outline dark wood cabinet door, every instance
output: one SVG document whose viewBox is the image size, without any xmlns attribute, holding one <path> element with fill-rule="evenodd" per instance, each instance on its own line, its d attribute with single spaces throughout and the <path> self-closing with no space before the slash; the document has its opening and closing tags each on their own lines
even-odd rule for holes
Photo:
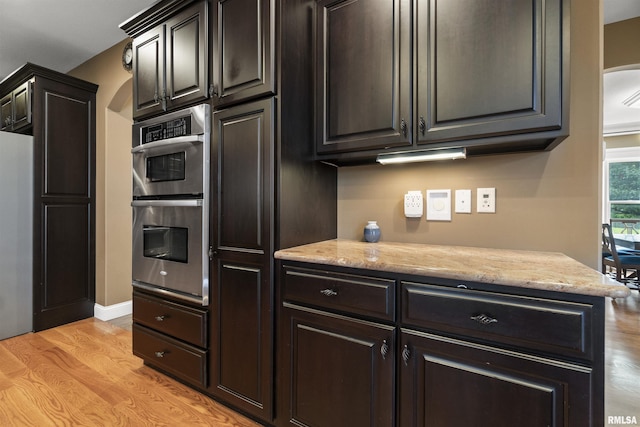
<svg viewBox="0 0 640 427">
<path fill-rule="evenodd" d="M 18 132 L 32 124 L 32 88 L 33 80 L 31 79 L 21 84 L 11 92 L 4 96 L 0 100 L 0 130 L 10 132 Z"/>
<path fill-rule="evenodd" d="M 216 0 L 213 7 L 213 49 L 215 61 L 213 70 L 214 104 L 220 106 L 258 97 L 263 95 L 275 93 L 275 0 Z"/>
<path fill-rule="evenodd" d="M 567 117 L 563 117 L 563 38 L 562 32 L 563 12 L 562 0 L 518 0 L 498 3 L 490 0 L 431 0 L 415 2 L 415 55 L 417 75 L 414 91 L 417 100 L 416 127 L 418 143 L 428 143 L 504 136 L 540 132 L 558 131 Z"/>
<path fill-rule="evenodd" d="M 13 92 L 13 130 L 18 131 L 23 128 L 31 125 L 32 110 L 31 103 L 32 97 L 31 93 L 32 89 L 31 90 L 32 81 L 27 81 L 22 84 L 16 89 Z"/>
<path fill-rule="evenodd" d="M 12 101 L 13 103 L 12 93 L 9 93 L 0 99 L 0 131 L 11 131 L 12 127 L 13 113 L 12 115 L 13 107 Z"/>
<path fill-rule="evenodd" d="M 165 69 L 165 25 L 160 25 L 133 39 L 133 117 L 137 118 L 156 113 L 160 113 L 166 108 Z"/>
<path fill-rule="evenodd" d="M 595 377 L 591 368 L 527 355 L 429 334 L 403 330 L 400 343 L 401 350 L 399 396 L 399 426 L 502 427 L 519 426 L 523 427 L 556 426 L 573 427 L 602 425 L 604 420 L 595 413 L 591 403 L 596 398 L 593 394 Z"/>
<path fill-rule="evenodd" d="M 166 85 L 167 109 L 174 109 L 208 97 L 208 92 L 207 15 L 207 2 L 202 1 L 197 3 L 168 20 L 165 25 L 166 37 Z"/>
<path fill-rule="evenodd" d="M 90 92 L 44 78 L 38 78 L 34 87 L 34 116 L 39 118 L 34 124 L 34 291 L 34 311 L 33 328 L 37 331 L 92 316 L 95 302 L 95 197 L 94 193 L 95 169 L 95 92 Z"/>
<path fill-rule="evenodd" d="M 280 409 L 278 413 L 279 425 L 350 427 L 386 427 L 394 425 L 394 375 L 396 367 L 395 346 L 395 327 L 348 318 L 285 303 L 282 313 L 280 331 L 280 368 L 279 395 Z"/>
<path fill-rule="evenodd" d="M 411 2 L 406 0 L 321 0 L 317 4 L 316 41 L 316 134 L 317 152 L 321 154 L 410 145 L 412 140 L 412 114 L 410 93 L 411 81 L 410 39 L 411 35 Z"/>
<path fill-rule="evenodd" d="M 272 341 L 273 315 L 272 244 L 271 239 L 273 210 L 274 100 L 270 99 L 238 106 L 216 112 L 213 119 L 212 169 L 211 240 L 214 254 L 211 266 L 211 374 L 210 393 L 231 404 L 261 419 L 270 421 L 273 413 L 273 358 Z"/>
</svg>

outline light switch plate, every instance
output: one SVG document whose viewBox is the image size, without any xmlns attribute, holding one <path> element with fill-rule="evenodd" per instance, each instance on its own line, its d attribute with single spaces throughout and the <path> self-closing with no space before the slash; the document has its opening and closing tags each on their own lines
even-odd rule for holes
<svg viewBox="0 0 640 427">
<path fill-rule="evenodd" d="M 496 213 L 496 203 L 495 188 L 477 188 L 477 212 L 482 213 Z"/>
<path fill-rule="evenodd" d="M 471 213 L 471 190 L 456 190 L 456 213 Z"/>
<path fill-rule="evenodd" d="M 445 190 L 427 190 L 426 194 L 427 196 L 427 213 L 426 220 L 443 221 L 451 221 L 451 192 L 450 188 Z"/>
</svg>

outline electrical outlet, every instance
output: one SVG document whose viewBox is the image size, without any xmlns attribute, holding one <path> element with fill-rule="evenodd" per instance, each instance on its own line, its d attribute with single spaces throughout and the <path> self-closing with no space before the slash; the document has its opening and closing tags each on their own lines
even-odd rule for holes
<svg viewBox="0 0 640 427">
<path fill-rule="evenodd" d="M 423 201 L 422 192 L 418 190 L 419 191 L 410 191 L 404 195 L 404 211 L 405 217 L 410 218 L 418 218 L 422 217 L 423 213 Z"/>
<path fill-rule="evenodd" d="M 477 188 L 477 212 L 482 213 L 496 213 L 496 203 L 495 188 Z"/>
</svg>

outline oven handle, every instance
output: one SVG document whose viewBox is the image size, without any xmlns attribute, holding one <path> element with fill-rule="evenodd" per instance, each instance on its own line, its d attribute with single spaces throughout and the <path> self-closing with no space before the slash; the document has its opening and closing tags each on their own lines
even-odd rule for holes
<svg viewBox="0 0 640 427">
<path fill-rule="evenodd" d="M 150 149 L 183 143 L 192 143 L 197 142 L 204 143 L 205 139 L 205 134 L 199 134 L 197 135 L 190 135 L 166 139 L 143 144 L 136 146 L 131 149 L 131 153 L 136 153 L 143 152 L 148 149 Z"/>
<path fill-rule="evenodd" d="M 131 206 L 134 207 L 203 207 L 203 199 L 185 199 L 183 200 L 136 200 L 132 201 Z"/>
</svg>

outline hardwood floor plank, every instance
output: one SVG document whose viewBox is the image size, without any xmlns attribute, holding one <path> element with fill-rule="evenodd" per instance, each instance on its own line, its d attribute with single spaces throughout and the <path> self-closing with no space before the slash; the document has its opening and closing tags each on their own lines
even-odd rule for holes
<svg viewBox="0 0 640 427">
<path fill-rule="evenodd" d="M 146 366 L 131 352 L 131 331 L 94 319 L 88 319 L 37 333 L 0 341 L 0 399 L 0 425 L 18 426 L 49 425 L 115 426 L 187 426 L 253 427 L 259 425 L 180 383 Z"/>
</svg>

